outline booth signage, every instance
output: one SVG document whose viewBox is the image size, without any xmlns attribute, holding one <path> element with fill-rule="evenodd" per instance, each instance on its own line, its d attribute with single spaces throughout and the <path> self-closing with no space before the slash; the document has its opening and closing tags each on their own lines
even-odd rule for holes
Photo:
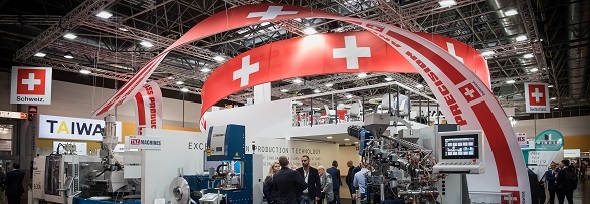
<svg viewBox="0 0 590 204">
<path fill-rule="evenodd" d="M 127 136 L 125 140 L 125 149 L 161 149 L 161 139 L 160 137 L 140 136 Z"/>
<path fill-rule="evenodd" d="M 579 158 L 581 156 L 581 152 L 580 149 L 564 149 L 564 158 Z"/>
<path fill-rule="evenodd" d="M 563 143 L 564 139 L 562 134 L 559 131 L 551 129 L 549 129 L 542 132 L 538 135 L 536 136 L 535 141 L 535 149 L 538 151 L 558 151 L 563 148 Z"/>
<path fill-rule="evenodd" d="M 137 134 L 142 135 L 146 128 L 155 129 L 162 129 L 162 112 L 163 100 L 161 90 L 158 84 L 152 81 L 145 84 L 139 92 L 135 95 L 136 111 L 136 116 Z"/>
<path fill-rule="evenodd" d="M 98 120 L 77 118 L 45 115 L 39 115 L 38 134 L 39 138 L 72 140 L 97 141 L 102 141 L 102 131 L 105 126 L 105 120 Z M 116 122 L 117 127 L 115 133 L 118 138 L 118 141 L 121 142 L 122 130 L 121 132 L 122 122 Z"/>
<path fill-rule="evenodd" d="M 11 84 L 10 104 L 26 104 L 51 105 L 51 90 L 52 68 L 48 67 L 12 67 Z"/>
<path fill-rule="evenodd" d="M 0 140 L 0 151 L 12 151 L 12 141 L 10 140 Z"/>
<path fill-rule="evenodd" d="M 0 118 L 6 118 L 21 119 L 25 119 L 27 118 L 27 114 L 22 112 L 16 112 L 4 111 L 0 111 Z"/>
<path fill-rule="evenodd" d="M 525 148 L 528 147 L 527 137 L 527 133 L 516 133 L 517 140 L 521 148 Z"/>
<path fill-rule="evenodd" d="M 526 98 L 525 96 L 526 106 L 526 113 L 550 113 L 550 108 L 549 95 L 548 84 L 544 83 L 525 83 L 525 90 Z"/>
</svg>

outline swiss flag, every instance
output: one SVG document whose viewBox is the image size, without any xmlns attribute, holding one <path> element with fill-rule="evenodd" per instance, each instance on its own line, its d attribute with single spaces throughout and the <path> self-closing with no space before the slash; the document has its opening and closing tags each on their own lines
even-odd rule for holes
<svg viewBox="0 0 590 204">
<path fill-rule="evenodd" d="M 31 68 L 29 69 L 18 69 L 17 78 L 17 85 L 16 89 L 17 94 L 41 95 L 45 95 L 46 73 L 46 69 L 35 69 Z"/>
<path fill-rule="evenodd" d="M 528 93 L 527 93 L 529 100 L 530 105 L 533 106 L 545 106 L 547 105 L 546 98 L 548 94 L 544 91 L 546 91 L 546 85 L 544 84 L 527 84 L 528 88 Z"/>
</svg>

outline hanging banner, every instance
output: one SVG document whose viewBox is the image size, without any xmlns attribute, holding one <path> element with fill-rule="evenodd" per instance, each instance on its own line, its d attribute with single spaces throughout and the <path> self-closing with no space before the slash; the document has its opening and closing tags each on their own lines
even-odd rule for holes
<svg viewBox="0 0 590 204">
<path fill-rule="evenodd" d="M 490 155 L 486 161 L 486 174 L 468 176 L 469 189 L 476 191 L 506 192 L 512 194 L 514 203 L 531 204 L 528 176 L 520 148 L 511 125 L 496 98 L 485 81 L 489 80 L 489 74 L 485 77 L 479 77 L 463 62 L 466 58 L 457 53 L 457 43 L 450 39 L 450 45 L 443 42 L 433 43 L 418 35 L 394 26 L 369 20 L 340 16 L 322 11 L 298 6 L 262 3 L 237 6 L 213 15 L 201 21 L 175 42 L 145 65 L 138 73 L 99 108 L 93 112 L 93 116 L 102 114 L 129 99 L 129 95 L 135 94 L 140 87 L 138 85 L 146 81 L 166 55 L 176 48 L 214 34 L 250 25 L 299 18 L 324 18 L 342 21 L 359 26 L 371 32 L 386 42 L 418 71 L 432 90 L 436 98 L 442 103 L 441 108 L 449 122 L 461 125 L 463 130 L 483 130 L 486 140 L 486 155 Z M 259 84 L 268 82 L 270 70 L 264 71 L 266 65 L 258 61 L 261 56 L 240 55 L 233 59 L 239 60 L 240 66 L 229 66 L 225 69 L 216 69 L 204 84 L 202 92 L 203 103 L 202 114 L 218 99 L 210 99 L 209 95 L 221 90 L 204 88 L 208 86 L 218 88 L 219 86 L 208 85 L 212 76 L 218 72 L 226 74 L 220 75 L 233 80 L 225 89 L 234 89 L 238 91 Z M 332 61 L 334 68 L 344 73 L 362 72 L 367 64 L 361 61 L 368 56 L 365 49 L 357 49 L 353 52 L 327 52 L 329 58 L 339 58 L 340 61 Z M 359 47 L 351 37 L 345 35 L 340 48 Z M 317 57 L 301 53 L 299 63 L 306 62 L 308 58 Z M 299 77 L 298 72 L 283 73 L 283 77 Z M 480 54 L 466 57 L 476 57 Z M 483 183 L 489 185 L 477 185 Z"/>
<path fill-rule="evenodd" d="M 11 84 L 10 104 L 28 104 L 47 105 L 51 105 L 51 96 L 52 68 L 48 67 L 12 67 Z"/>
<path fill-rule="evenodd" d="M 525 96 L 526 106 L 526 113 L 550 113 L 550 108 L 549 95 L 548 84 L 544 83 L 525 83 L 525 92 L 526 98 Z"/>
<path fill-rule="evenodd" d="M 156 82 L 152 81 L 145 84 L 140 91 L 136 93 L 135 97 L 136 109 L 136 113 L 137 135 L 143 135 L 145 128 L 156 129 L 162 129 L 162 112 L 163 100 L 161 90 L 159 86 Z"/>
<path fill-rule="evenodd" d="M 529 167 L 537 174 L 540 180 L 545 170 L 546 171 L 551 162 L 555 162 L 557 163 L 563 159 L 563 143 L 564 139 L 562 134 L 558 130 L 549 129 L 542 132 L 536 136 L 535 141 L 535 151 L 529 151 L 528 158 L 528 165 L 533 165 Z"/>
</svg>

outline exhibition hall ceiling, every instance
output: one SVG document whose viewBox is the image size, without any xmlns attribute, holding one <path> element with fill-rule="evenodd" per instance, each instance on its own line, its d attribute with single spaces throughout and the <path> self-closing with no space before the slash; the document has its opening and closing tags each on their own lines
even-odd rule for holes
<svg viewBox="0 0 590 204">
<path fill-rule="evenodd" d="M 342 15 L 390 23 L 412 31 L 438 34 L 454 38 L 475 48 L 487 59 L 493 90 L 503 106 L 517 107 L 517 116 L 532 117 L 524 113 L 524 82 L 545 82 L 550 84 L 551 102 L 555 112 L 544 117 L 588 114 L 590 107 L 590 79 L 588 53 L 590 47 L 589 40 L 590 0 L 566 0 L 562 1 L 540 0 L 293 0 L 248 1 L 244 0 L 213 0 L 209 1 L 167 0 L 32 0 L 27 1 L 0 1 L 0 58 L 2 71 L 9 71 L 10 65 L 48 66 L 57 69 L 56 73 L 73 72 L 77 74 L 74 81 L 85 80 L 96 82 L 104 79 L 125 82 L 146 62 L 167 47 L 196 24 L 211 15 L 229 8 L 245 4 L 265 2 L 304 6 Z M 289 20 L 276 23 L 264 23 L 213 35 L 185 46 L 169 54 L 151 77 L 166 89 L 177 91 L 183 90 L 199 95 L 204 81 L 213 70 L 228 59 L 253 48 L 276 41 L 304 36 L 314 32 L 321 33 L 354 31 L 362 28 L 338 21 L 314 18 Z M 300 80 L 289 79 L 272 83 L 272 98 L 277 99 L 370 85 L 391 81 L 396 81 L 432 95 L 418 74 L 368 73 L 365 77 L 352 74 L 307 77 Z M 348 94 L 335 95 L 337 101 L 358 100 L 362 94 L 367 104 L 371 98 L 380 96 L 387 92 L 387 86 Z M 247 97 L 252 97 L 252 88 L 235 94 L 228 98 L 236 103 L 245 103 Z"/>
</svg>

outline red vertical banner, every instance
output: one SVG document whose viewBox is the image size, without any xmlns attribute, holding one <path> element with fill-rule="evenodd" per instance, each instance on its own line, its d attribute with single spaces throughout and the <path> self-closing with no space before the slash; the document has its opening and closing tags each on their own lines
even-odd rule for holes
<svg viewBox="0 0 590 204">
<path fill-rule="evenodd" d="M 161 90 L 158 84 L 154 82 L 149 82 L 144 85 L 139 92 L 135 95 L 136 111 L 136 117 L 137 135 L 143 135 L 143 133 L 146 128 L 155 129 L 162 129 L 162 108 L 163 100 Z"/>
</svg>

